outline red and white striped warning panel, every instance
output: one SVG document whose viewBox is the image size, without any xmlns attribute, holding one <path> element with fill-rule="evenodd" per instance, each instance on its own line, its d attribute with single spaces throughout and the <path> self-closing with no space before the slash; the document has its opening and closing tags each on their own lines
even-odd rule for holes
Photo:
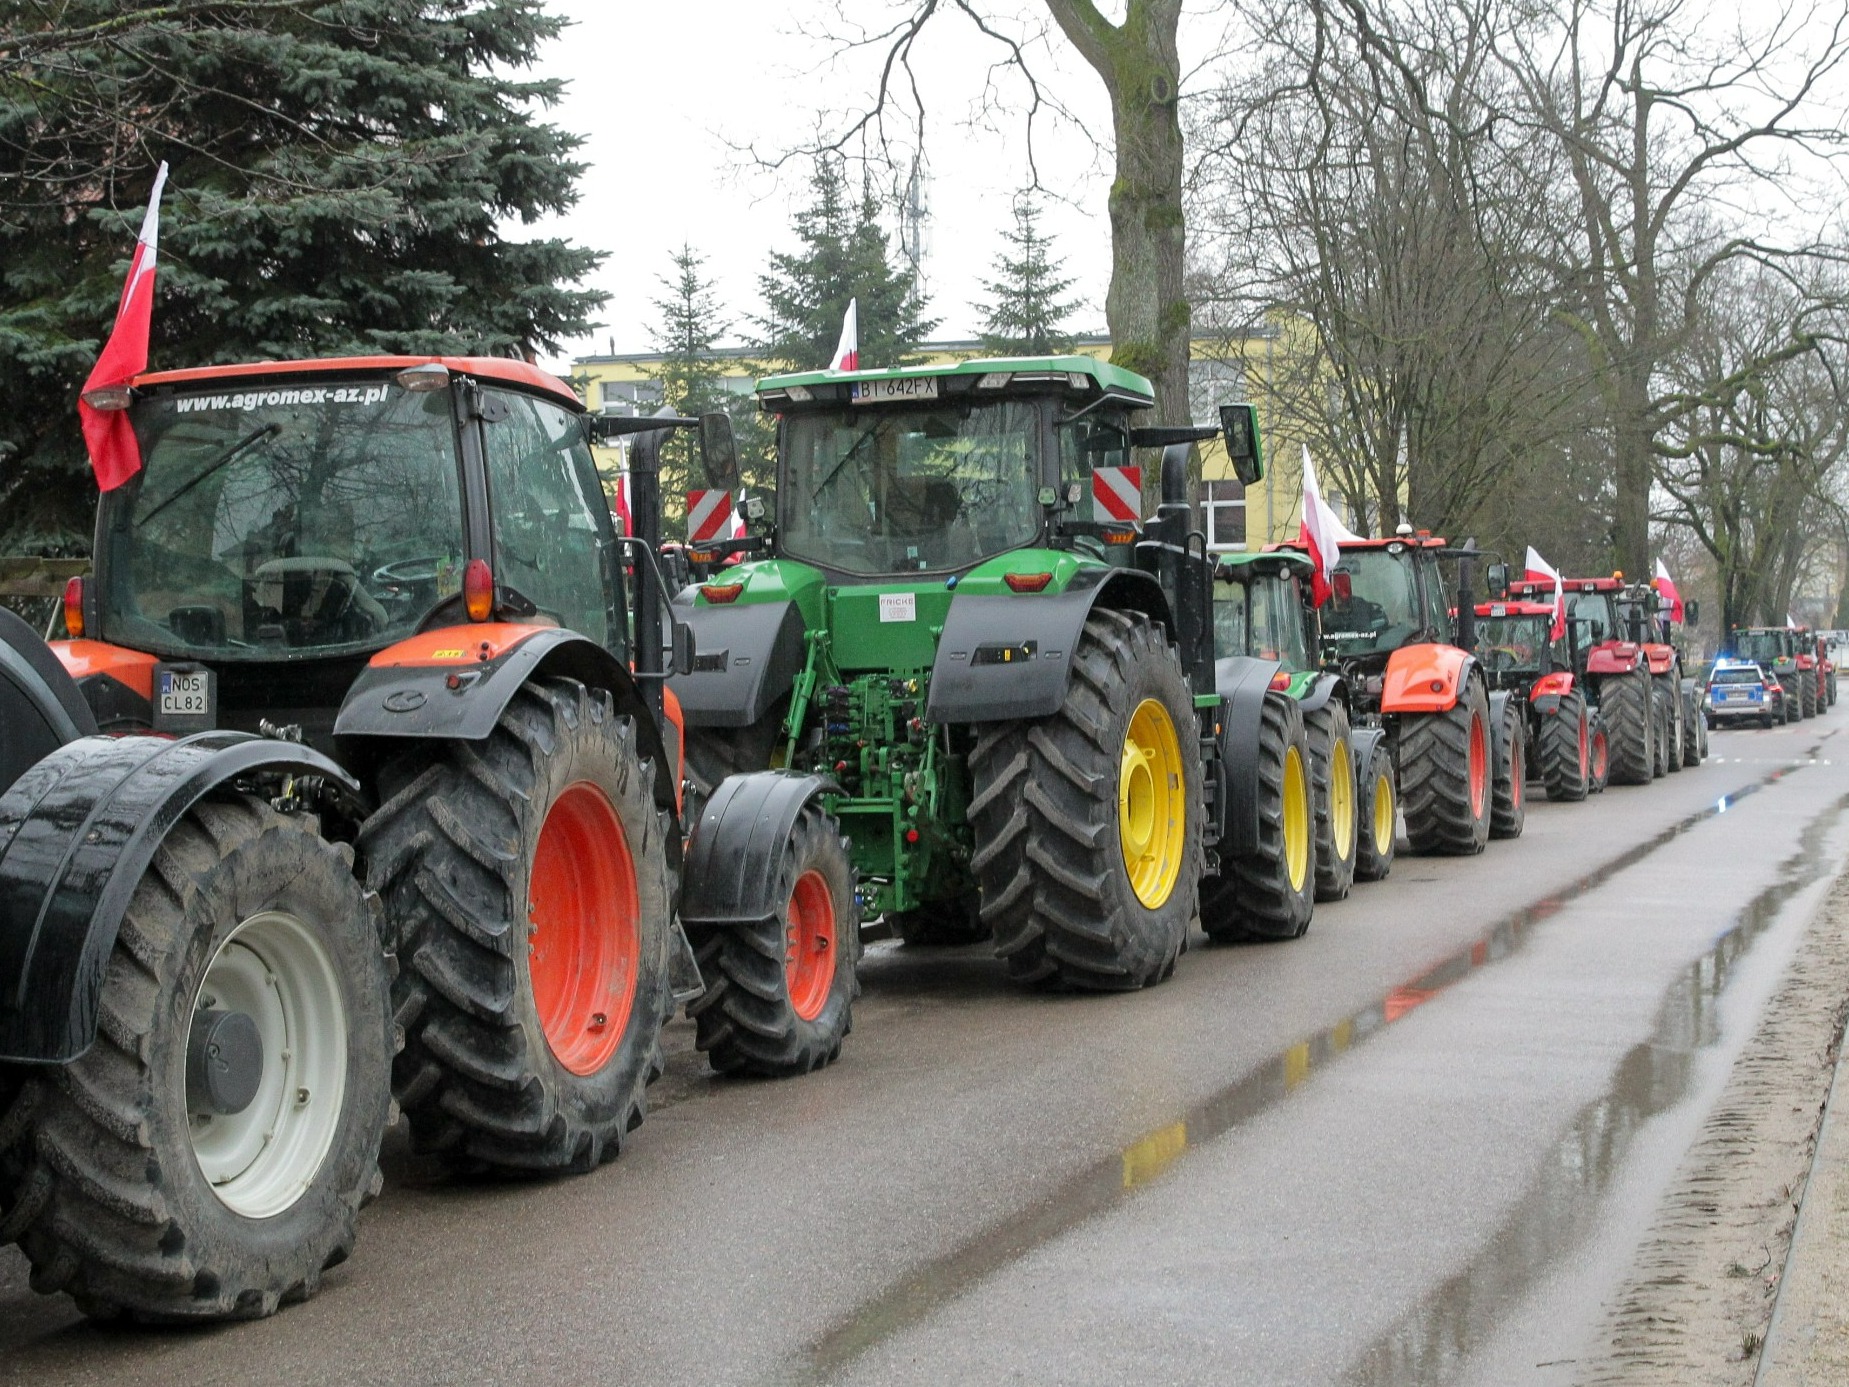
<svg viewBox="0 0 1849 1387">
<path fill-rule="evenodd" d="M 1141 467 L 1095 467 L 1092 472 L 1094 520 L 1101 523 L 1139 523 L 1141 495 Z"/>
<path fill-rule="evenodd" d="M 701 543 L 725 537 L 726 525 L 732 514 L 731 497 L 725 489 L 689 490 L 687 497 L 688 538 L 690 543 Z"/>
</svg>

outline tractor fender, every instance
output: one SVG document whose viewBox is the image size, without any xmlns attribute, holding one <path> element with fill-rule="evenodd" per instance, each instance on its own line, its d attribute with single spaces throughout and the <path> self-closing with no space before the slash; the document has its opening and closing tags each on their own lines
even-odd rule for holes
<svg viewBox="0 0 1849 1387">
<path fill-rule="evenodd" d="M 1660 676 L 1668 674 L 1676 667 L 1676 656 L 1673 648 L 1665 645 L 1653 645 L 1642 646 L 1651 676 Z"/>
<path fill-rule="evenodd" d="M 1174 637 L 1172 616 L 1156 578 L 1135 569 L 1081 568 L 1070 584 L 1059 593 L 953 596 L 938 643 L 924 715 L 932 723 L 975 723 L 1051 716 L 1065 701 L 1073 654 L 1086 620 L 1095 607 L 1144 613 Z"/>
<path fill-rule="evenodd" d="M 82 1056 L 94 1040 L 105 970 L 130 899 L 167 833 L 197 802 L 221 786 L 258 775 L 316 777 L 328 807 L 356 822 L 365 809 L 360 784 L 335 762 L 306 746 L 229 731 L 211 731 L 176 740 L 158 736 L 85 736 L 56 750 L 19 778 L 0 803 L 0 1061 L 63 1064 Z"/>
<path fill-rule="evenodd" d="M 1358 784 L 1360 783 L 1375 756 L 1386 756 L 1390 759 L 1392 755 L 1385 730 L 1378 727 L 1355 727 L 1351 729 L 1350 745 Z"/>
<path fill-rule="evenodd" d="M 1508 704 L 1515 695 L 1511 690 L 1493 690 L 1489 695 L 1490 726 L 1493 764 L 1500 766 L 1507 751 L 1505 733 L 1505 711 Z M 1518 725 L 1526 729 L 1526 719 L 1525 714 Z"/>
<path fill-rule="evenodd" d="M 777 896 L 781 858 L 799 816 L 810 802 L 835 786 L 822 776 L 780 771 L 759 771 L 725 778 L 708 801 L 692 831 L 687 852 L 680 909 L 683 927 L 689 930 L 762 920 L 775 914 L 786 903 Z"/>
<path fill-rule="evenodd" d="M 1432 643 L 1403 646 L 1391 654 L 1385 673 L 1380 708 L 1384 714 L 1444 712 L 1455 705 L 1476 665 L 1474 657 L 1458 647 Z"/>
<path fill-rule="evenodd" d="M 543 676 L 567 677 L 610 693 L 617 712 L 633 718 L 638 752 L 655 766 L 655 801 L 678 824 L 679 757 L 669 755 L 667 742 L 631 671 L 599 644 L 578 633 L 563 628 L 494 623 L 424 632 L 377 653 L 350 688 L 335 721 L 334 734 L 343 759 L 370 765 L 391 743 L 426 740 L 479 741 L 491 735 L 508 703 L 528 681 Z M 678 848 L 678 828 L 669 834 Z"/>
<path fill-rule="evenodd" d="M 1218 714 L 1220 729 L 1218 739 L 1224 793 L 1216 795 L 1216 805 L 1222 806 L 1221 845 L 1234 856 L 1248 856 L 1259 850 L 1260 821 L 1258 760 L 1265 698 L 1273 695 L 1269 685 L 1282 666 L 1277 662 L 1242 656 L 1221 658 L 1215 662 L 1215 687 L 1222 701 Z"/>
<path fill-rule="evenodd" d="M 47 644 L 17 614 L 0 607 L 0 794 L 30 768 L 61 745 L 98 731 L 96 721 L 76 685 Z"/>
<path fill-rule="evenodd" d="M 1640 649 L 1636 644 L 1628 642 L 1609 642 L 1595 647 L 1588 652 L 1586 670 L 1589 675 L 1608 675 L 1629 673 L 1638 666 Z"/>
<path fill-rule="evenodd" d="M 1308 695 L 1299 701 L 1299 710 L 1306 715 L 1318 711 L 1334 697 L 1340 696 L 1346 700 L 1346 685 L 1339 675 L 1326 673 L 1318 676 Z"/>
<path fill-rule="evenodd" d="M 747 605 L 696 605 L 677 603 L 677 615 L 692 628 L 697 642 L 693 673 L 671 677 L 668 687 L 677 695 L 689 726 L 742 727 L 756 723 L 780 698 L 789 693 L 806 662 L 805 621 L 795 600 Z"/>
<path fill-rule="evenodd" d="M 1576 682 L 1573 674 L 1568 671 L 1553 671 L 1536 680 L 1529 690 L 1528 699 L 1533 711 L 1543 715 L 1550 715 L 1558 712 L 1561 700 L 1573 691 Z"/>
</svg>

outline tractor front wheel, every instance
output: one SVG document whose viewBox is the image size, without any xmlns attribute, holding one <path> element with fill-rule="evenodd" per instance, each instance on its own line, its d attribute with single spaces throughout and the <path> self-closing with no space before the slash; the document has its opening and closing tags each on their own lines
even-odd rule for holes
<svg viewBox="0 0 1849 1387">
<path fill-rule="evenodd" d="M 361 830 L 369 878 L 385 899 L 402 963 L 393 998 L 408 1040 L 395 1068 L 395 1086 L 416 1146 L 458 1169 L 526 1173 L 585 1171 L 614 1156 L 645 1113 L 645 1088 L 663 1069 L 658 1036 L 671 1008 L 669 951 L 673 880 L 668 859 L 669 820 L 655 803 L 653 767 L 638 752 L 634 721 L 615 712 L 609 694 L 566 679 L 535 679 L 516 693 L 485 742 L 438 744 L 387 769 L 389 796 Z"/>
<path fill-rule="evenodd" d="M 716 1071 L 778 1077 L 806 1073 L 834 1061 L 852 1025 L 851 1008 L 859 989 L 857 966 L 861 950 L 854 872 L 838 823 L 812 801 L 798 817 L 780 867 L 777 898 L 786 904 L 770 919 L 689 933 L 707 990 L 687 1007 L 696 1025 L 696 1044 Z"/>
<path fill-rule="evenodd" d="M 352 849 L 322 840 L 310 816 L 284 816 L 253 796 L 225 793 L 198 803 L 168 833 L 130 901 L 105 969 L 97 1038 L 84 1056 L 58 1069 L 28 1072 L 0 1118 L 0 1243 L 16 1240 L 31 1264 L 35 1290 L 69 1293 L 89 1316 L 167 1321 L 261 1317 L 317 1291 L 322 1272 L 350 1255 L 360 1208 L 381 1188 L 377 1157 L 388 1116 L 393 1028 L 376 905 L 352 874 Z"/>
<path fill-rule="evenodd" d="M 1171 973 L 1195 915 L 1202 860 L 1202 771 L 1192 693 L 1179 656 L 1159 626 L 1140 613 L 1097 609 L 1088 616 L 1074 652 L 1067 695 L 1060 709 L 1046 718 L 984 725 L 971 755 L 973 866 L 996 953 L 1014 980 L 1097 990 L 1133 989 L 1163 980 Z"/>
<path fill-rule="evenodd" d="M 1683 730 L 1683 763 L 1685 767 L 1699 766 L 1708 754 L 1708 740 L 1706 718 L 1699 694 L 1691 681 L 1682 688 Z"/>
<path fill-rule="evenodd" d="M 1384 737 L 1375 735 L 1358 760 L 1358 799 L 1361 810 L 1360 828 L 1356 859 L 1356 879 L 1367 882 L 1383 880 L 1390 874 L 1397 846 L 1398 791 L 1389 746 Z"/>
<path fill-rule="evenodd" d="M 1524 826 L 1527 770 L 1525 709 L 1521 700 L 1512 696 L 1503 701 L 1500 719 L 1493 742 L 1496 759 L 1491 811 L 1490 836 L 1499 839 L 1519 838 Z"/>
<path fill-rule="evenodd" d="M 1302 716 L 1310 753 L 1315 813 L 1315 900 L 1338 901 L 1349 895 L 1354 879 L 1359 834 L 1356 789 L 1350 727 L 1346 706 L 1332 698 L 1321 707 Z"/>
<path fill-rule="evenodd" d="M 1589 792 L 1590 721 L 1584 695 L 1576 689 L 1561 696 L 1555 713 L 1541 715 L 1538 741 L 1538 758 L 1547 796 L 1550 801 L 1574 802 L 1584 800 Z"/>
<path fill-rule="evenodd" d="M 1609 732 L 1600 710 L 1594 708 L 1589 715 L 1587 770 L 1587 786 L 1588 794 L 1604 792 L 1610 780 L 1610 741 Z"/>
<path fill-rule="evenodd" d="M 1262 708 L 1256 774 L 1257 840 L 1250 852 L 1239 852 L 1224 838 L 1221 847 L 1222 871 L 1201 884 L 1200 915 L 1204 932 L 1219 943 L 1293 939 L 1306 932 L 1313 914 L 1318 844 L 1315 829 L 1312 748 L 1296 703 L 1284 695 L 1267 694 Z"/>
<path fill-rule="evenodd" d="M 1604 678 L 1599 689 L 1599 709 L 1608 732 L 1611 783 L 1623 785 L 1647 785 L 1654 777 L 1656 719 L 1651 685 L 1647 674 L 1633 672 Z"/>
<path fill-rule="evenodd" d="M 1652 677 L 1666 717 L 1666 734 L 1664 751 L 1667 772 L 1676 774 L 1683 768 L 1685 760 L 1685 742 L 1687 731 L 1679 674 L 1672 668 L 1671 674 Z"/>
<path fill-rule="evenodd" d="M 1488 839 L 1491 816 L 1492 755 L 1487 696 L 1479 679 L 1471 678 L 1452 707 L 1436 713 L 1400 714 L 1397 762 L 1409 844 L 1417 854 L 1469 855 L 1482 851 Z"/>
</svg>

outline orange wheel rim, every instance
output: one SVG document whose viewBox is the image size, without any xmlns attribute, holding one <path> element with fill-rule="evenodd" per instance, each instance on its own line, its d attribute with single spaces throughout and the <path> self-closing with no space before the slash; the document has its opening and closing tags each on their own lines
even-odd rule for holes
<svg viewBox="0 0 1849 1387">
<path fill-rule="evenodd" d="M 1602 779 L 1606 773 L 1608 746 L 1606 735 L 1602 731 L 1591 740 L 1591 768 L 1594 779 Z"/>
<path fill-rule="evenodd" d="M 1588 720 L 1582 717 L 1578 724 L 1578 774 L 1581 779 L 1586 778 L 1591 769 Z"/>
<path fill-rule="evenodd" d="M 1470 806 L 1473 818 L 1480 818 L 1484 815 L 1488 773 L 1487 731 L 1483 718 L 1472 716 L 1468 755 L 1468 771 Z"/>
<path fill-rule="evenodd" d="M 792 1009 L 802 1020 L 813 1021 L 821 1014 L 832 989 L 836 968 L 838 944 L 835 911 L 831 892 L 821 872 L 811 869 L 800 876 L 793 888 L 786 914 L 786 981 Z"/>
<path fill-rule="evenodd" d="M 1525 793 L 1525 747 L 1522 735 L 1518 728 L 1511 740 L 1510 762 L 1511 766 L 1512 806 L 1516 809 L 1523 808 Z"/>
<path fill-rule="evenodd" d="M 623 827 L 607 795 L 588 781 L 569 785 L 551 807 L 539 837 L 530 880 L 531 921 L 529 969 L 537 1015 L 550 1049 L 562 1067 L 577 1075 L 592 1075 L 605 1065 L 620 1046 L 633 1006 L 639 973 L 640 913 L 635 866 Z"/>
</svg>

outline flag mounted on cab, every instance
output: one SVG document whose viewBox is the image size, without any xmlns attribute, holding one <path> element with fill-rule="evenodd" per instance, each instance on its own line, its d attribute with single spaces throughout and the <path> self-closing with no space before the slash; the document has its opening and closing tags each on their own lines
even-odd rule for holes
<svg viewBox="0 0 1849 1387">
<path fill-rule="evenodd" d="M 106 492 L 121 486 L 142 469 L 140 450 L 127 413 L 132 379 L 146 369 L 157 256 L 159 203 L 169 169 L 163 160 L 157 172 L 147 210 L 131 259 L 112 332 L 82 389 L 77 408 L 86 445 L 100 489 Z"/>
</svg>

